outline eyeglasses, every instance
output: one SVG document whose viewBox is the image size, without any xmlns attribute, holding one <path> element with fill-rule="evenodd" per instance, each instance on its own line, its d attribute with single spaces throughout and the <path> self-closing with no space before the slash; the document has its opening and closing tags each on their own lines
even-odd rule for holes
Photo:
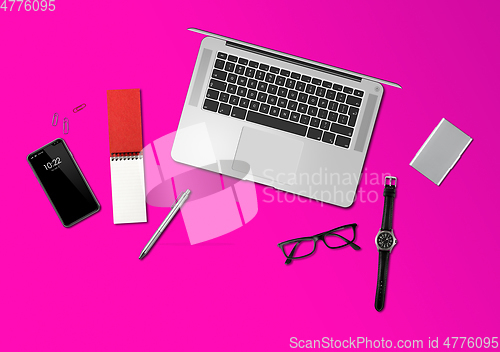
<svg viewBox="0 0 500 352">
<path fill-rule="evenodd" d="M 353 224 L 346 225 L 309 237 L 302 237 L 282 242 L 278 244 L 286 258 L 285 264 L 290 264 L 293 260 L 305 258 L 313 254 L 316 249 L 316 243 L 321 240 L 329 249 L 336 249 L 349 246 L 355 250 L 360 250 L 361 248 L 354 243 L 357 224 L 353 223 Z"/>
</svg>

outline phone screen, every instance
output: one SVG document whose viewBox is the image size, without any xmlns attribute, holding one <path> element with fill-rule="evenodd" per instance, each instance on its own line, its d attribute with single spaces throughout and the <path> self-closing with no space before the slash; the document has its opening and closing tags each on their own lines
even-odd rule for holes
<svg viewBox="0 0 500 352">
<path fill-rule="evenodd" d="M 28 160 L 34 172 L 57 213 L 61 221 L 65 227 L 71 226 L 91 215 L 97 212 L 100 208 L 99 204 L 65 143 L 63 139 L 57 139 L 29 155 Z"/>
</svg>

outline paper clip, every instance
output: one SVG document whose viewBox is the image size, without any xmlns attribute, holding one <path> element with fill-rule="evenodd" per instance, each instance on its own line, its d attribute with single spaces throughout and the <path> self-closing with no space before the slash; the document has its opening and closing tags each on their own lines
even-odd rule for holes
<svg viewBox="0 0 500 352">
<path fill-rule="evenodd" d="M 52 126 L 56 126 L 58 122 L 58 113 L 54 113 L 52 120 Z"/>
<path fill-rule="evenodd" d="M 69 132 L 69 120 L 66 116 L 63 121 L 63 134 L 68 134 Z"/>
<path fill-rule="evenodd" d="M 73 112 L 76 113 L 86 107 L 86 104 L 84 103 L 80 105 L 73 109 Z"/>
</svg>

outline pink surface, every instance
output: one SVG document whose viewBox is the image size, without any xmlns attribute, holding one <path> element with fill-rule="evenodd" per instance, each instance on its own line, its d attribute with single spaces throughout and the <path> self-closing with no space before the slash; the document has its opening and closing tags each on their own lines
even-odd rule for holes
<svg viewBox="0 0 500 352">
<path fill-rule="evenodd" d="M 251 182 L 238 182 L 234 184 L 234 192 L 236 200 L 239 204 L 241 210 L 241 214 L 243 218 L 243 222 L 246 224 L 254 218 L 258 212 L 258 201 L 256 195 L 255 185 Z M 225 183 L 225 188 L 229 187 L 229 185 Z M 228 180 L 228 176 L 224 179 Z"/>
<path fill-rule="evenodd" d="M 185 205 L 179 210 L 182 214 L 187 234 L 191 244 L 198 244 L 232 232 L 250 221 L 254 218 L 258 210 L 258 202 L 254 183 L 240 180 L 220 175 L 220 174 L 178 163 L 173 160 L 170 153 L 176 132 L 172 132 L 147 145 L 144 149 L 144 159 L 146 186 L 147 204 L 157 207 L 166 207 L 171 208 L 177 198 L 189 188 L 190 194 Z"/>
<path fill-rule="evenodd" d="M 365 338 L 373 340 L 420 340 L 439 339 L 440 349 L 447 336 L 490 337 L 499 336 L 500 242 L 498 231 L 498 131 L 500 127 L 497 110 L 499 2 L 489 1 L 467 3 L 323 1 L 251 2 L 191 1 L 178 2 L 96 1 L 74 2 L 57 0 L 55 12 L 33 12 L 0 10 L 0 96 L 1 136 L 6 150 L 1 175 L 3 185 L 0 326 L 0 349 L 6 351 L 124 351 L 155 350 L 180 351 L 290 351 L 290 340 Z M 169 209 L 148 206 L 148 223 L 116 226 L 112 222 L 106 89 L 141 88 L 144 146 L 176 130 L 202 36 L 187 31 L 187 27 L 196 27 L 400 83 L 402 90 L 387 86 L 365 166 L 367 176 L 360 187 L 371 198 L 345 209 L 291 197 L 257 185 L 258 213 L 248 224 L 224 236 L 193 247 L 189 243 L 182 216 L 177 216 L 149 255 L 141 262 L 138 255 Z M 68 230 L 61 225 L 25 160 L 29 152 L 58 137 L 64 137 L 103 207 L 99 213 Z M 475 139 L 439 188 L 408 165 L 426 138 L 443 116 Z M 399 177 L 394 226 L 399 242 L 391 257 L 386 308 L 381 314 L 373 309 L 378 256 L 373 239 L 382 221 L 382 186 L 374 178 L 386 172 Z M 348 248 L 333 252 L 320 245 L 313 257 L 287 265 L 276 243 L 295 237 L 304 236 L 352 222 L 358 223 L 358 253 Z M 70 118 L 70 134 L 62 136 L 62 118 Z M 59 126 L 51 127 L 52 113 L 59 112 Z M 75 114 L 71 110 L 84 102 L 87 108 Z"/>
<path fill-rule="evenodd" d="M 205 197 L 196 201 L 187 203 L 182 211 L 182 215 L 186 226 L 186 230 L 189 236 L 190 243 L 195 244 L 218 237 L 241 227 L 242 223 L 232 189 L 228 188 L 209 197 Z"/>
</svg>

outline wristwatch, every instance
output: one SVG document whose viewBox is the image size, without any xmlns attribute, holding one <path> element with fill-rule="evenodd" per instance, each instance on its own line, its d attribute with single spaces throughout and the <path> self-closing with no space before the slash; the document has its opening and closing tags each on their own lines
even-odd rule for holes
<svg viewBox="0 0 500 352">
<path fill-rule="evenodd" d="M 385 184 L 384 191 L 384 209 L 381 229 L 379 231 L 375 239 L 375 243 L 379 252 L 378 274 L 376 295 L 375 300 L 375 309 L 380 312 L 384 308 L 387 282 L 388 272 L 389 256 L 397 241 L 394 235 L 393 228 L 393 215 L 394 201 L 396 193 L 396 177 L 386 177 L 384 183 Z"/>
</svg>

